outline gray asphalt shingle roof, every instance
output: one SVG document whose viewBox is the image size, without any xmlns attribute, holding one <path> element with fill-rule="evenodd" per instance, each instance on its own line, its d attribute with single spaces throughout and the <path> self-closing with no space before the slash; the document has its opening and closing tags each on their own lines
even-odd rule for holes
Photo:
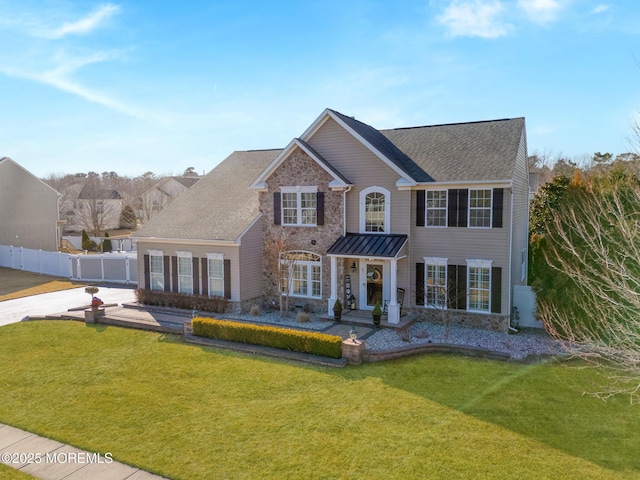
<svg viewBox="0 0 640 480">
<path fill-rule="evenodd" d="M 487 121 L 383 130 L 379 131 L 408 156 L 423 170 L 436 181 L 460 181 L 507 180 L 512 178 L 514 166 L 525 125 L 524 118 Z"/>
<path fill-rule="evenodd" d="M 181 239 L 235 241 L 259 215 L 258 192 L 249 190 L 249 186 L 276 157 L 282 151 L 281 150 L 239 151 L 233 153 L 185 192 L 175 201 L 138 230 L 133 237 L 140 238 L 148 237 Z"/>
<path fill-rule="evenodd" d="M 367 142 L 417 182 L 449 182 L 511 180 L 525 124 L 524 118 L 405 128 L 379 130 L 333 110 L 331 111 Z M 252 151 L 237 151 L 232 154 L 133 235 L 137 238 L 148 237 L 182 239 L 235 241 L 259 215 L 258 192 L 248 188 L 277 157 L 283 149 Z M 349 183 L 347 179 L 306 143 L 298 139 L 344 182 Z M 351 249 L 355 238 L 343 238 Z M 373 243 L 364 242 L 365 250 L 373 248 Z M 346 244 L 336 244 L 333 248 L 347 248 Z"/>
<path fill-rule="evenodd" d="M 430 175 L 417 165 L 411 158 L 389 139 L 379 131 L 372 127 L 351 117 L 346 116 L 336 111 L 330 110 L 335 114 L 351 128 L 367 141 L 373 147 L 411 177 L 413 179 L 418 182 L 427 182 L 433 180 Z"/>
</svg>

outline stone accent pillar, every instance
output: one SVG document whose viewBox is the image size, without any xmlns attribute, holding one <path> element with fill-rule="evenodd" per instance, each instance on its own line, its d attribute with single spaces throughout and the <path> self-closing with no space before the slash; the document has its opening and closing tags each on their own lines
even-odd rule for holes
<svg viewBox="0 0 640 480">
<path fill-rule="evenodd" d="M 97 319 L 105 316 L 105 308 L 88 308 L 84 310 L 85 323 L 97 323 Z"/>
<path fill-rule="evenodd" d="M 193 329 L 191 321 L 190 321 L 183 323 L 183 329 L 184 327 L 183 334 L 185 335 L 189 335 L 193 334 Z"/>
<path fill-rule="evenodd" d="M 342 341 L 342 356 L 346 359 L 348 364 L 354 365 L 358 365 L 362 363 L 362 358 L 365 347 L 365 342 L 357 340 L 355 342 L 350 339 L 347 339 Z"/>
</svg>

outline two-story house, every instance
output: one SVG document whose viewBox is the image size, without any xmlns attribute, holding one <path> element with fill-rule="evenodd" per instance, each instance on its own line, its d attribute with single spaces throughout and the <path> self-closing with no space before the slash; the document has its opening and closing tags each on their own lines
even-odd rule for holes
<svg viewBox="0 0 640 480">
<path fill-rule="evenodd" d="M 282 150 L 235 152 L 136 234 L 139 251 L 142 287 L 228 297 L 234 303 L 242 304 L 266 300 L 286 289 L 291 296 L 331 315 L 336 298 L 355 309 L 370 310 L 377 303 L 386 304 L 389 323 L 398 323 L 402 311 L 434 309 L 451 311 L 464 323 L 502 330 L 508 329 L 514 284 L 526 284 L 528 224 L 528 180 L 524 118 L 443 125 L 379 130 L 328 108 L 298 137 Z M 273 245 L 287 246 L 280 258 L 292 264 L 292 280 L 283 286 L 270 260 Z"/>
<path fill-rule="evenodd" d="M 21 166 L 9 157 L 1 157 L 0 162 L 0 245 L 10 245 L 32 249 L 39 249 L 49 251 L 57 251 L 60 243 L 62 225 L 58 215 L 58 204 L 61 194 Z"/>
</svg>

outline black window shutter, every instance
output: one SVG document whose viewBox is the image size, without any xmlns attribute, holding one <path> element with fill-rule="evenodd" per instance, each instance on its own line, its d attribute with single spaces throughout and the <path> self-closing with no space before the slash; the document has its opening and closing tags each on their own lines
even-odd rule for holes
<svg viewBox="0 0 640 480">
<path fill-rule="evenodd" d="M 199 294 L 200 292 L 199 279 L 200 281 L 199 274 L 199 259 L 196 257 L 192 257 L 192 261 L 193 269 L 192 273 L 193 279 L 193 294 Z"/>
<path fill-rule="evenodd" d="M 208 278 L 208 259 L 206 258 L 202 258 L 201 261 L 201 266 L 202 288 L 202 295 L 207 296 L 208 296 L 208 283 L 209 285 Z"/>
<path fill-rule="evenodd" d="M 176 256 L 172 256 L 171 258 L 172 268 L 172 291 L 177 292 L 178 290 L 178 261 Z"/>
<path fill-rule="evenodd" d="M 467 309 L 467 267 L 463 265 L 457 267 L 457 297 L 458 309 L 465 310 Z"/>
<path fill-rule="evenodd" d="M 468 189 L 460 189 L 458 196 L 458 227 L 467 227 L 468 205 L 468 201 L 469 193 Z"/>
<path fill-rule="evenodd" d="M 458 227 L 458 189 L 449 189 L 448 192 L 448 200 L 447 204 L 448 212 L 448 227 Z"/>
<path fill-rule="evenodd" d="M 317 192 L 316 197 L 317 224 L 319 226 L 323 226 L 324 224 L 324 192 Z"/>
<path fill-rule="evenodd" d="M 224 271 L 224 298 L 231 299 L 231 268 L 230 263 L 231 263 L 229 259 L 224 259 L 223 263 Z"/>
<path fill-rule="evenodd" d="M 170 257 L 168 256 L 164 256 L 163 258 L 164 276 L 164 291 L 168 292 L 169 290 L 170 292 L 170 282 L 171 278 L 170 273 Z"/>
<path fill-rule="evenodd" d="M 150 280 L 150 258 L 148 254 L 145 254 L 144 257 L 144 288 L 147 289 L 151 289 Z"/>
<path fill-rule="evenodd" d="M 277 225 L 281 225 L 281 193 L 279 192 L 274 192 L 274 224 Z"/>
<path fill-rule="evenodd" d="M 457 309 L 457 267 L 454 265 L 447 265 L 447 307 L 453 309 Z"/>
<path fill-rule="evenodd" d="M 501 313 L 501 303 L 502 299 L 501 292 L 502 282 L 501 267 L 492 267 L 491 274 L 491 313 Z"/>
<path fill-rule="evenodd" d="M 503 215 L 504 193 L 504 188 L 493 188 L 492 209 L 493 210 L 492 217 L 492 228 L 502 228 L 503 224 Z"/>
<path fill-rule="evenodd" d="M 425 212 L 426 204 L 425 206 L 426 198 L 426 194 L 425 190 L 416 190 L 416 226 L 425 226 Z"/>
<path fill-rule="evenodd" d="M 424 300 L 425 294 L 424 290 L 425 272 L 425 263 L 416 263 L 416 305 L 424 305 Z"/>
</svg>

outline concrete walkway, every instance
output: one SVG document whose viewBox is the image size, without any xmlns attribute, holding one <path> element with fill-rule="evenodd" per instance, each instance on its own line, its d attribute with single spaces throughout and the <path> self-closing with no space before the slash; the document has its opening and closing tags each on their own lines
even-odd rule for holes
<svg viewBox="0 0 640 480">
<path fill-rule="evenodd" d="M 38 435 L 0 423 L 0 462 L 36 478 L 50 480 L 83 480 L 87 479 L 98 480 L 147 480 L 164 478 L 125 464 L 112 460 L 110 452 L 95 453 L 84 451 Z"/>
</svg>

